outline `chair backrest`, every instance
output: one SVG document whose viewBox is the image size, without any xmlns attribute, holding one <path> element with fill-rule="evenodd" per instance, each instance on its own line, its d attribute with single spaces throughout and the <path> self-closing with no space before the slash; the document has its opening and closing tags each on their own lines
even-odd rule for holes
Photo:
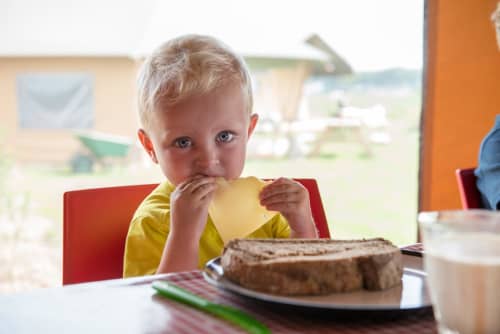
<svg viewBox="0 0 500 334">
<path fill-rule="evenodd" d="M 308 178 L 304 178 L 300 179 L 294 179 L 301 183 L 308 190 L 310 199 L 310 204 L 313 216 L 314 221 L 320 238 L 330 238 L 329 228 L 326 216 L 317 182 L 315 179 Z"/>
<path fill-rule="evenodd" d="M 484 208 L 482 201 L 481 195 L 476 185 L 476 177 L 474 173 L 475 168 L 466 168 L 464 169 L 457 169 L 455 173 L 461 200 L 462 208 L 467 209 Z"/>
<path fill-rule="evenodd" d="M 63 208 L 63 284 L 69 284 L 107 279 L 118 278 L 122 276 L 123 263 L 123 256 L 126 237 L 131 219 L 136 209 L 144 198 L 158 185 L 156 184 L 121 186 L 70 191 L 64 193 Z"/>
<path fill-rule="evenodd" d="M 158 184 L 144 184 L 68 191 L 64 193 L 63 242 L 63 285 L 116 278 L 122 277 L 124 247 L 130 221 L 136 209 L 144 198 L 155 188 Z M 310 199 L 313 216 L 321 238 L 330 238 L 329 230 L 316 179 L 295 179 L 307 188 L 310 194 Z"/>
</svg>

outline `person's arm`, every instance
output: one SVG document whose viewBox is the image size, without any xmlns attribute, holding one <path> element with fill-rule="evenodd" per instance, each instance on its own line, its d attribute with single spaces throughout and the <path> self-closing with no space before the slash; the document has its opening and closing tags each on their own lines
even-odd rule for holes
<svg viewBox="0 0 500 334">
<path fill-rule="evenodd" d="M 479 160 L 479 164 L 476 171 L 477 181 L 477 186 L 482 196 L 484 204 L 487 209 L 500 210 L 500 127 L 500 119 L 497 118 L 496 125 L 484 139 L 480 147 Z"/>
<path fill-rule="evenodd" d="M 269 210 L 278 211 L 286 218 L 291 229 L 290 238 L 318 238 L 318 233 L 315 226 L 310 205 L 308 190 L 301 184 L 288 178 L 279 178 L 274 181 L 262 189 L 260 196 L 261 204 Z"/>
<path fill-rule="evenodd" d="M 173 230 L 169 235 L 162 254 L 159 265 L 156 272 L 158 274 L 163 273 L 194 270 L 198 268 L 199 237 L 188 232 L 184 233 L 181 231 L 178 233 L 173 233 Z"/>
<path fill-rule="evenodd" d="M 205 227 L 208 215 L 208 207 L 216 187 L 215 178 L 211 177 L 203 177 L 199 176 L 179 184 L 177 188 L 172 192 L 170 200 L 170 232 L 158 267 L 156 273 L 166 273 L 170 272 L 194 270 L 198 268 L 199 248 L 199 241 Z"/>
</svg>

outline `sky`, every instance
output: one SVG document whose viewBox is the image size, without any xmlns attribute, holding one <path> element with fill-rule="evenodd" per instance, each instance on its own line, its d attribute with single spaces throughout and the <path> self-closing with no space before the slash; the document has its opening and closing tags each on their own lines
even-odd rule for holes
<svg viewBox="0 0 500 334">
<path fill-rule="evenodd" d="M 293 51 L 300 53 L 305 38 L 312 33 L 318 34 L 357 71 L 372 71 L 396 67 L 418 69 L 422 67 L 423 50 L 423 0 L 240 0 L 26 0 L 0 0 L 0 55 L 136 55 L 146 54 L 163 41 L 183 33 L 203 33 L 218 37 L 242 54 L 274 54 Z"/>
<path fill-rule="evenodd" d="M 207 32 L 221 38 L 236 49 L 244 52 L 246 48 L 271 50 L 273 45 L 278 49 L 280 44 L 291 45 L 291 41 L 303 40 L 309 33 L 317 33 L 327 41 L 333 49 L 347 60 L 356 71 L 372 71 L 392 67 L 421 68 L 423 55 L 423 22 L 424 0 L 309 0 L 304 1 L 256 0 L 251 1 L 215 0 L 197 4 L 197 11 L 192 11 L 193 3 L 186 0 L 176 6 L 175 15 L 183 19 L 177 20 L 167 29 L 158 29 L 154 22 L 163 22 L 168 26 L 166 14 L 171 8 L 168 1 L 160 2 L 158 9 L 151 19 L 152 25 L 146 34 L 149 45 L 157 43 L 163 38 L 163 31 L 175 31 L 175 33 L 194 32 Z"/>
<path fill-rule="evenodd" d="M 335 4 L 343 2 L 336 13 L 332 12 L 332 21 L 336 20 L 335 29 L 330 29 L 328 19 L 321 20 L 318 29 L 324 32 L 325 38 L 343 55 L 348 59 L 355 69 L 362 70 L 375 70 L 389 67 L 422 68 L 423 50 L 423 23 L 424 11 L 423 0 L 388 0 L 366 1 L 357 0 L 343 1 L 336 0 Z"/>
<path fill-rule="evenodd" d="M 328 2 L 331 6 L 338 5 L 337 10 L 328 11 L 332 16 L 330 20 L 324 17 L 329 15 L 323 11 L 322 20 L 318 21 L 318 29 L 338 52 L 346 57 L 356 70 L 375 70 L 387 67 L 422 68 L 423 50 L 423 0 L 387 0 L 365 1 L 358 0 Z M 311 26 L 316 25 L 312 21 Z"/>
</svg>

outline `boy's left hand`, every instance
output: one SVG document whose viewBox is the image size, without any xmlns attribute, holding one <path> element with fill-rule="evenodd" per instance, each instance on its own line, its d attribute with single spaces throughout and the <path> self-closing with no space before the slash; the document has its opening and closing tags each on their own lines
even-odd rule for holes
<svg viewBox="0 0 500 334">
<path fill-rule="evenodd" d="M 263 188 L 259 194 L 260 204 L 270 210 L 280 212 L 287 220 L 292 230 L 292 237 L 313 238 L 317 236 L 310 206 L 309 193 L 307 189 L 301 184 L 293 180 L 286 178 L 278 178 Z"/>
</svg>

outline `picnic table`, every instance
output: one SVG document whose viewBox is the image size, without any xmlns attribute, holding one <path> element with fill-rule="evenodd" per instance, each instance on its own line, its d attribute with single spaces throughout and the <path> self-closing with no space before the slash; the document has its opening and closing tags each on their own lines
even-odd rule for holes
<svg viewBox="0 0 500 334">
<path fill-rule="evenodd" d="M 362 108 L 351 106 L 343 106 L 338 115 L 321 118 L 298 119 L 285 121 L 280 121 L 267 118 L 261 119 L 254 133 L 254 137 L 250 143 L 253 147 L 260 138 L 261 143 L 258 148 L 258 153 L 262 151 L 261 147 L 267 149 L 268 155 L 283 155 L 288 157 L 313 156 L 319 156 L 328 144 L 338 142 L 353 142 L 359 145 L 364 155 L 369 156 L 373 154 L 372 144 L 386 144 L 390 142 L 390 136 L 387 130 L 389 123 L 385 107 L 379 104 L 366 108 Z"/>
<path fill-rule="evenodd" d="M 322 118 L 284 122 L 272 122 L 268 120 L 263 121 L 264 124 L 259 124 L 250 145 L 260 144 L 258 148 L 264 147 L 268 151 L 268 155 L 283 155 L 289 157 L 312 156 L 319 156 L 323 147 L 332 142 L 344 141 L 352 141 L 360 145 L 362 152 L 370 157 L 372 153 L 371 143 L 368 136 L 368 130 L 365 124 L 359 119 L 353 118 L 330 117 L 328 118 Z"/>
</svg>

